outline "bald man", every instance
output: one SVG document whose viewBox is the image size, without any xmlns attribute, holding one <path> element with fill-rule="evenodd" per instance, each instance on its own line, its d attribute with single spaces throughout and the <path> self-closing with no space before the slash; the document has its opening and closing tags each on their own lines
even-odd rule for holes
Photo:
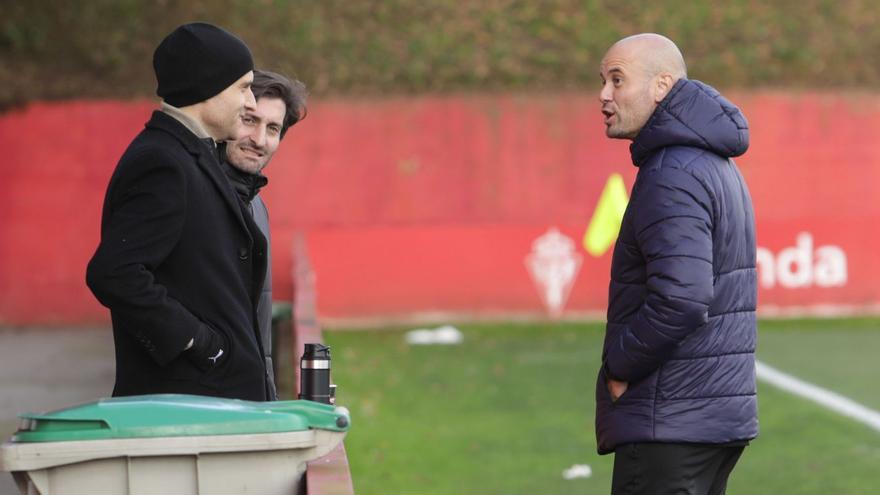
<svg viewBox="0 0 880 495">
<path fill-rule="evenodd" d="M 608 138 L 631 140 L 631 158 L 638 172 L 613 255 L 605 342 L 597 385 L 596 434 L 600 454 L 615 453 L 612 494 L 724 494 L 729 476 L 745 447 L 758 433 L 755 368 L 757 278 L 754 216 L 749 191 L 732 158 L 743 154 L 749 146 L 748 123 L 738 108 L 708 85 L 688 78 L 683 55 L 672 41 L 657 34 L 640 34 L 620 40 L 609 49 L 599 66 L 602 83 L 600 103 Z"/>
</svg>

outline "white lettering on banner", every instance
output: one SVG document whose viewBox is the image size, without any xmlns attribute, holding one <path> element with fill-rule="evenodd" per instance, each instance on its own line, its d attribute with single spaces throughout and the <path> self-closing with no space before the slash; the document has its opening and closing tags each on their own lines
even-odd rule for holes
<svg viewBox="0 0 880 495">
<path fill-rule="evenodd" d="M 551 227 L 547 232 L 536 239 L 532 244 L 532 251 L 525 259 L 525 264 L 538 288 L 542 299 L 551 316 L 558 317 L 562 312 L 582 263 L 582 256 L 576 252 L 575 243 L 572 239 L 559 232 L 555 227 Z"/>
<path fill-rule="evenodd" d="M 783 249 L 776 255 L 766 248 L 757 247 L 757 261 L 760 285 L 764 288 L 774 288 L 777 284 L 783 288 L 838 287 L 846 285 L 848 277 L 847 258 L 842 248 L 834 245 L 825 245 L 814 249 L 813 236 L 808 232 L 800 232 L 797 237 L 795 246 Z"/>
</svg>

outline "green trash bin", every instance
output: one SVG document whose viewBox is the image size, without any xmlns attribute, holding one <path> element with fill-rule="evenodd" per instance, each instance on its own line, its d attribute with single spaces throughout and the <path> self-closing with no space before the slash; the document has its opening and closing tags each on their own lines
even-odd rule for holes
<svg viewBox="0 0 880 495">
<path fill-rule="evenodd" d="M 22 494 L 60 495 L 105 494 L 215 494 L 242 493 L 291 495 L 297 493 L 307 462 L 325 455 L 341 442 L 350 425 L 350 416 L 344 408 L 308 401 L 255 402 L 187 395 L 163 394 L 106 399 L 45 414 L 23 414 L 20 430 L 0 448 L 0 469 L 11 472 Z"/>
</svg>

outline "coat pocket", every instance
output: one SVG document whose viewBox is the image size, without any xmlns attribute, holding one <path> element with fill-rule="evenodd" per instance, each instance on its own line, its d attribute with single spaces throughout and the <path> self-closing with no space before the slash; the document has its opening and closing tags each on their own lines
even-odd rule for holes
<svg viewBox="0 0 880 495">
<path fill-rule="evenodd" d="M 596 396 L 597 401 L 606 403 L 612 407 L 617 403 L 612 399 L 607 383 L 607 376 L 605 372 L 604 367 L 600 367 L 596 387 L 597 387 Z"/>
</svg>

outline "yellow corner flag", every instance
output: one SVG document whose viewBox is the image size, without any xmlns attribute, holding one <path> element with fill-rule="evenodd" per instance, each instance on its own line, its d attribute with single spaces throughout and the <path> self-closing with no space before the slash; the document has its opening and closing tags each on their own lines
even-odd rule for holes
<svg viewBox="0 0 880 495">
<path fill-rule="evenodd" d="M 583 243 L 586 250 L 589 254 L 595 257 L 601 256 L 612 246 L 616 239 L 619 231 L 629 198 L 626 189 L 622 176 L 616 173 L 611 174 L 602 192 L 584 236 Z"/>
</svg>

